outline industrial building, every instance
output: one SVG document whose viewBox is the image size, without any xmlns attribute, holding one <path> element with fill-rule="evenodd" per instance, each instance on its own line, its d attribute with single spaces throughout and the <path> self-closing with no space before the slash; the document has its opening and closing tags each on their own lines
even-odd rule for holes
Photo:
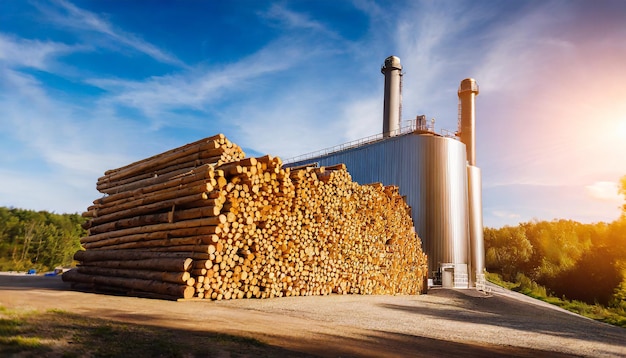
<svg viewBox="0 0 626 358">
<path fill-rule="evenodd" d="M 320 166 L 328 166 L 340 163 L 345 164 L 353 179 L 361 184 L 379 182 L 385 185 L 396 185 L 412 209 L 412 216 L 416 231 L 421 240 L 429 262 L 429 284 L 452 288 L 484 287 L 484 245 L 483 240 L 481 172 L 476 165 L 475 142 L 475 98 L 479 91 L 476 81 L 471 78 L 462 80 L 458 91 L 459 105 L 459 124 L 457 133 L 444 132 L 436 133 L 433 124 L 428 122 L 423 115 L 417 117 L 406 125 L 401 126 L 401 111 L 402 67 L 398 56 L 389 56 L 380 70 L 384 75 L 384 95 L 383 128 L 380 134 L 336 147 L 287 160 L 286 166 L 296 166 L 314 163 Z"/>
</svg>

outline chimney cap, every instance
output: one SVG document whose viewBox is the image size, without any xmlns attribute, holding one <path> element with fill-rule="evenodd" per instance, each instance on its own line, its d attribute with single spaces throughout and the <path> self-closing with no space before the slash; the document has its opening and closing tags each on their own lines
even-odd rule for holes
<svg viewBox="0 0 626 358">
<path fill-rule="evenodd" d="M 400 60 L 400 58 L 396 56 L 390 56 L 385 59 L 384 64 L 381 68 L 381 73 L 386 73 L 387 71 L 396 70 L 402 70 L 402 66 Z"/>
<path fill-rule="evenodd" d="M 475 79 L 471 78 L 467 78 L 463 80 L 462 80 L 459 87 L 458 94 L 460 95 L 465 92 L 471 92 L 476 94 L 477 96 L 479 93 L 479 89 L 478 84 L 477 84 Z"/>
</svg>

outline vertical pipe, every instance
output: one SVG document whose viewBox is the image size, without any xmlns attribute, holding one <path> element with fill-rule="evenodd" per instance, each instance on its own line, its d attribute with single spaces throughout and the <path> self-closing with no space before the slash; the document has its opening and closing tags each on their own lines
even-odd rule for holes
<svg viewBox="0 0 626 358">
<path fill-rule="evenodd" d="M 481 172 L 480 168 L 473 166 L 467 165 L 468 183 L 469 226 L 470 265 L 470 285 L 480 284 L 484 284 L 485 280 L 484 274 L 485 264 L 485 256 L 483 232 L 482 199 L 482 185 Z"/>
<path fill-rule="evenodd" d="M 386 137 L 394 136 L 398 134 L 400 127 L 401 91 L 401 72 L 402 68 L 399 57 L 394 56 L 389 56 L 385 61 L 381 69 L 381 73 L 385 75 L 384 98 L 383 123 L 383 136 Z"/>
<path fill-rule="evenodd" d="M 473 78 L 469 78 L 462 80 L 458 92 L 461 110 L 461 127 L 459 131 L 460 135 L 460 139 L 466 146 L 468 164 L 473 166 L 476 164 L 475 149 L 475 97 L 479 92 L 478 86 L 476 82 Z"/>
</svg>

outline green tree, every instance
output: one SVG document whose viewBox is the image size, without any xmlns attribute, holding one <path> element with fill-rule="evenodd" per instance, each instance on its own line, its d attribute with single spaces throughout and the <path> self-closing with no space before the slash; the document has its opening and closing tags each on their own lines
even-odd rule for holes
<svg viewBox="0 0 626 358">
<path fill-rule="evenodd" d="M 500 229 L 485 228 L 486 267 L 489 271 L 502 274 L 503 279 L 530 287 L 537 284 L 543 285 L 556 295 L 579 300 L 592 304 L 596 302 L 626 308 L 626 230 L 626 204 L 623 204 L 621 218 L 611 223 L 583 224 L 570 220 L 538 221 L 523 223 L 516 227 L 504 227 Z M 619 181 L 619 194 L 623 196 L 626 203 L 626 175 Z"/>
<path fill-rule="evenodd" d="M 484 231 L 484 237 L 486 249 L 486 264 L 487 270 L 494 272 L 499 272 L 505 280 L 513 280 L 520 270 L 520 267 L 524 267 L 530 259 L 533 253 L 533 247 L 526 237 L 524 228 L 520 226 L 514 227 L 506 226 L 499 229 L 486 228 Z"/>
<path fill-rule="evenodd" d="M 529 239 L 536 249 L 533 262 L 536 264 L 534 273 L 530 276 L 536 280 L 544 280 L 556 277 L 561 273 L 573 268 L 583 255 L 588 251 L 591 246 L 591 236 L 581 228 L 585 225 L 569 220 L 560 220 L 549 222 L 544 221 L 525 225 Z"/>
<path fill-rule="evenodd" d="M 30 268 L 37 268 L 43 270 L 48 270 L 60 265 L 69 266 L 73 261 L 73 254 L 80 249 L 80 238 L 86 235 L 86 231 L 81 226 L 86 220 L 77 214 L 56 214 L 43 211 L 35 211 L 0 207 L 0 270 L 22 270 Z"/>
</svg>

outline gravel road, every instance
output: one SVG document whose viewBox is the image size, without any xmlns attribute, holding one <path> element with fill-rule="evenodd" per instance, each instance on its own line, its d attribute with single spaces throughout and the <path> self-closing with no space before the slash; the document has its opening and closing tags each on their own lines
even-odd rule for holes
<svg viewBox="0 0 626 358">
<path fill-rule="evenodd" d="M 182 330 L 219 332 L 255 338 L 274 346 L 325 357 L 442 357 L 449 356 L 480 357 L 506 356 L 519 357 L 570 357 L 574 356 L 595 357 L 626 357 L 626 329 L 616 327 L 590 320 L 516 293 L 497 288 L 489 295 L 472 290 L 431 289 L 428 294 L 417 296 L 374 296 L 336 295 L 317 297 L 294 297 L 260 300 L 236 300 L 215 302 L 200 300 L 176 302 L 74 291 L 58 277 L 15 275 L 0 275 L 0 305 L 8 308 L 47 309 L 60 309 L 88 316 L 140 324 L 177 328 Z"/>
</svg>

